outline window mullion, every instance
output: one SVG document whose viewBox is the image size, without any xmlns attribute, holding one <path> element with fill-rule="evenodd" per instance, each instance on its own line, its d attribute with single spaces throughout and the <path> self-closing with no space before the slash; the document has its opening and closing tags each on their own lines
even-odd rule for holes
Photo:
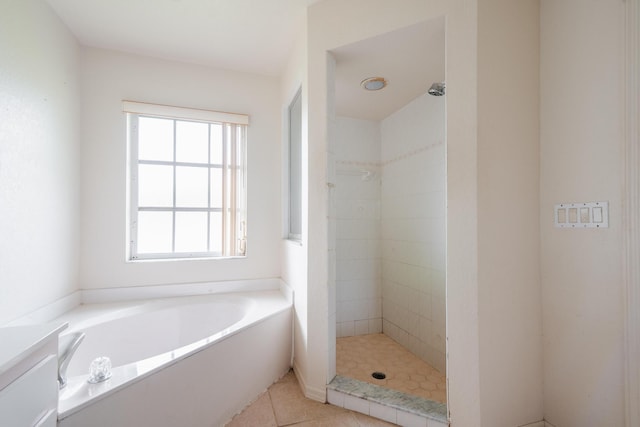
<svg viewBox="0 0 640 427">
<path fill-rule="evenodd" d="M 193 167 L 208 167 L 211 163 L 200 163 L 184 162 L 170 161 L 148 160 L 139 160 L 139 164 L 152 165 L 180 166 Z"/>
<path fill-rule="evenodd" d="M 212 208 L 214 207 L 208 208 L 204 207 L 200 208 L 194 207 L 181 207 L 173 208 L 169 207 L 149 206 L 139 207 L 138 210 L 140 212 L 174 212 L 172 211 L 179 212 L 220 212 L 222 208 Z"/>
</svg>

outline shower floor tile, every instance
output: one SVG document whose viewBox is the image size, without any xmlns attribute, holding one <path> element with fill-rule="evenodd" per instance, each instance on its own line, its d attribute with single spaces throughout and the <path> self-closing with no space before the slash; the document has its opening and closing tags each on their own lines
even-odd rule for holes
<svg viewBox="0 0 640 427">
<path fill-rule="evenodd" d="M 351 378 L 434 401 L 446 403 L 446 376 L 414 355 L 395 341 L 383 334 L 365 335 L 337 338 L 336 367 L 338 375 Z M 372 377 L 372 372 L 383 372 L 387 378 L 379 380 Z"/>
</svg>

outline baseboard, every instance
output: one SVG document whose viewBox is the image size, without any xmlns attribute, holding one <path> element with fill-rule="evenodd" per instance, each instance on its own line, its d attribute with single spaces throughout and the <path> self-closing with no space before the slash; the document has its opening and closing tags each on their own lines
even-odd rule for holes
<svg viewBox="0 0 640 427">
<path fill-rule="evenodd" d="M 294 359 L 293 367 L 296 377 L 304 395 L 308 398 L 319 402 L 326 403 L 327 400 L 326 395 L 327 397 L 326 387 L 321 388 L 311 387 L 308 383 L 302 370 Z"/>
<path fill-rule="evenodd" d="M 517 427 L 555 427 L 555 426 L 546 421 L 542 420 L 543 421 L 539 421 L 526 424 Z"/>
</svg>

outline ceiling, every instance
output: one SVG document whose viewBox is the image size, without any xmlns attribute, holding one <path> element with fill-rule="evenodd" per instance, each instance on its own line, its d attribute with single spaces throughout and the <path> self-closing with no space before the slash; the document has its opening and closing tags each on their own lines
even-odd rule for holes
<svg viewBox="0 0 640 427">
<path fill-rule="evenodd" d="M 273 76 L 281 74 L 306 18 L 306 7 L 320 0 L 46 0 L 78 40 L 83 45 L 209 66 L 215 68 Z M 337 114 L 357 118 L 380 120 L 425 92 L 434 81 L 444 81 L 444 18 L 439 18 L 332 50 L 337 62 L 335 81 Z M 359 87 L 362 80 L 373 76 L 383 76 L 389 81 L 386 89 L 376 92 L 366 92 Z"/>
<path fill-rule="evenodd" d="M 282 71 L 295 39 L 299 34 L 306 17 L 306 7 L 318 0 L 46 0 L 81 44 L 96 47 L 204 65 L 211 67 L 276 76 Z"/>
<path fill-rule="evenodd" d="M 388 116 L 419 96 L 427 92 L 432 83 L 445 81 L 445 30 L 443 18 L 439 18 L 341 47 L 332 51 L 336 61 L 335 83 L 336 97 L 336 115 L 373 120 L 380 120 Z M 377 76 L 384 77 L 388 83 L 386 88 L 379 91 L 364 91 L 359 84 L 364 79 Z"/>
</svg>

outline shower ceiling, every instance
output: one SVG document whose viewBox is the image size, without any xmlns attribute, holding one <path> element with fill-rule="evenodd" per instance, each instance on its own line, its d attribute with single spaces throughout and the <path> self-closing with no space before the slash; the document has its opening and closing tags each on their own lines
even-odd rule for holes
<svg viewBox="0 0 640 427">
<path fill-rule="evenodd" d="M 335 77 L 336 103 L 336 115 L 373 120 L 381 120 L 427 91 L 433 82 L 441 82 L 445 80 L 445 45 L 444 18 L 438 18 L 338 48 L 332 51 L 337 63 Z M 384 90 L 369 92 L 363 90 L 360 85 L 361 80 L 371 76 L 382 76 L 389 83 Z"/>
</svg>

